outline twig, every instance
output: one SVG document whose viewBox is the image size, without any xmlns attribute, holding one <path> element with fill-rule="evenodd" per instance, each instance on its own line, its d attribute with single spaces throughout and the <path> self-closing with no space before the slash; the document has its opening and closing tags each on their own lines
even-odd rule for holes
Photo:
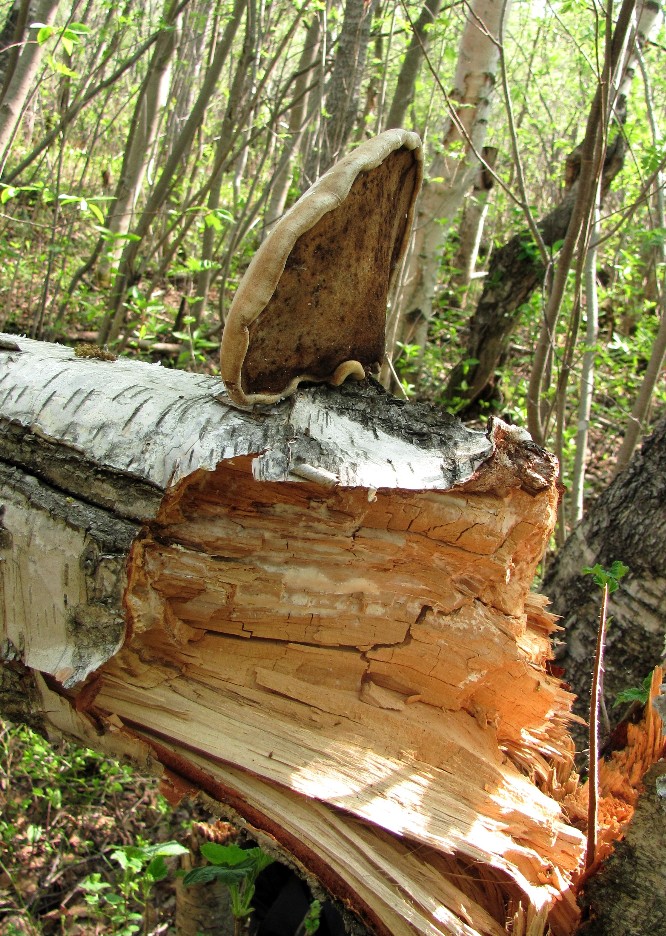
<svg viewBox="0 0 666 936">
<path fill-rule="evenodd" d="M 589 724 L 589 766 L 588 787 L 589 791 L 587 841 L 585 866 L 587 871 L 595 862 L 598 840 L 599 773 L 598 769 L 599 749 L 599 714 L 601 703 L 601 692 L 603 668 L 603 660 L 607 627 L 608 583 L 604 583 L 602 590 L 602 598 L 592 681 Z"/>
</svg>

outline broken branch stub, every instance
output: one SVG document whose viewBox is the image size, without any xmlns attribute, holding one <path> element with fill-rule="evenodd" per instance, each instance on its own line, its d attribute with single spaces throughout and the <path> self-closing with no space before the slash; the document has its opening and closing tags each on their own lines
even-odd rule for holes
<svg viewBox="0 0 666 936">
<path fill-rule="evenodd" d="M 273 403 L 292 393 L 302 381 L 341 383 L 349 376 L 360 379 L 380 366 L 384 355 L 386 309 L 389 292 L 409 240 L 414 209 L 422 178 L 422 154 L 419 136 L 405 130 L 390 130 L 362 144 L 323 175 L 280 220 L 252 259 L 232 302 L 221 345 L 221 374 L 232 401 L 240 404 Z"/>
</svg>

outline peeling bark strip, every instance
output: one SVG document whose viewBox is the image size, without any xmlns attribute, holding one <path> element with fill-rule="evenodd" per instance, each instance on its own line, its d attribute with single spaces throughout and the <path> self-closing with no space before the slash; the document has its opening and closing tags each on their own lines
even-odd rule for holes
<svg viewBox="0 0 666 936">
<path fill-rule="evenodd" d="M 497 421 L 487 434 L 466 429 L 450 416 L 398 402 L 373 385 L 305 390 L 272 409 L 237 410 L 227 405 L 221 382 L 120 359 L 114 362 L 75 358 L 69 349 L 14 338 L 14 349 L 0 341 L 0 487 L 5 679 L 0 685 L 0 709 L 17 718 L 17 686 L 29 687 L 25 708 L 51 736 L 68 735 L 116 756 L 129 756 L 175 791 L 201 791 L 293 856 L 377 934 L 500 934 L 506 932 L 571 934 L 579 917 L 570 886 L 583 857 L 584 837 L 566 818 L 577 789 L 566 722 L 572 699 L 545 670 L 555 621 L 529 586 L 554 523 L 557 500 L 556 464 L 548 454 Z"/>
</svg>

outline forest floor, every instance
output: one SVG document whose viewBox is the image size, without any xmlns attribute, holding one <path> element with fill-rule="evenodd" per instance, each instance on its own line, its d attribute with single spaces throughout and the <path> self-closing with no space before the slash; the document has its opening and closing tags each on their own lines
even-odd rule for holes
<svg viewBox="0 0 666 936">
<path fill-rule="evenodd" d="M 55 748 L 27 729 L 0 724 L 0 839 L 3 848 L 0 863 L 0 932 L 5 936 L 47 936 L 64 933 L 82 936 L 139 932 L 157 934 L 171 932 L 175 913 L 174 873 L 151 888 L 149 926 L 130 918 L 132 913 L 143 913 L 138 900 L 123 901 L 124 873 L 115 855 L 121 847 L 151 844 L 185 837 L 193 818 L 201 818 L 185 805 L 173 811 L 159 793 L 157 781 L 139 776 L 129 766 L 118 764 L 69 743 Z M 85 889 L 87 881 L 110 885 L 97 891 Z M 122 898 L 109 904 L 107 895 Z M 177 859 L 169 859 L 174 872 Z"/>
<path fill-rule="evenodd" d="M 198 854 L 198 845 L 208 840 L 253 847 L 246 833 L 208 814 L 201 804 L 184 800 L 174 809 L 159 792 L 159 781 L 137 774 L 132 768 L 65 741 L 55 747 L 29 729 L 0 722 L 0 936 L 130 936 L 135 933 L 150 936 L 199 933 L 205 918 L 205 934 L 228 936 L 241 932 L 246 936 L 291 936 L 304 933 L 305 918 L 319 916 L 318 936 L 341 936 L 345 931 L 340 914 L 330 902 L 314 902 L 308 887 L 291 869 L 274 861 L 258 877 L 252 901 L 254 911 L 237 930 L 229 908 L 229 895 L 223 883 L 214 881 L 195 887 L 185 900 L 181 895 L 190 889 L 176 886 L 180 858 L 166 856 L 161 879 L 154 882 L 148 875 L 157 849 L 173 852 L 175 843 L 190 850 L 185 857 L 189 866 L 205 863 Z"/>
</svg>

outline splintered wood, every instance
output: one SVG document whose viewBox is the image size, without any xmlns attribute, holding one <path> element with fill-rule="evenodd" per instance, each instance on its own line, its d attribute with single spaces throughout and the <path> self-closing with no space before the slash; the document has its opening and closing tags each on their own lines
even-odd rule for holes
<svg viewBox="0 0 666 936">
<path fill-rule="evenodd" d="M 251 457 L 239 457 L 185 479 L 165 497 L 157 518 L 133 545 L 126 600 L 133 637 L 97 675 L 90 712 L 119 718 L 135 735 L 159 746 L 161 759 L 194 778 L 203 770 L 215 782 L 253 804 L 252 823 L 279 837 L 277 816 L 295 854 L 344 899 L 354 865 L 365 869 L 357 881 L 367 920 L 380 932 L 499 933 L 523 903 L 537 909 L 544 922 L 553 903 L 566 901 L 571 919 L 577 913 L 565 889 L 581 858 L 582 836 L 565 821 L 558 801 L 571 790 L 572 752 L 565 725 L 571 699 L 545 669 L 554 621 L 528 587 L 552 526 L 557 497 L 553 482 L 529 492 L 503 468 L 500 496 L 487 490 L 482 474 L 459 489 L 441 493 L 328 488 L 308 483 L 277 484 L 253 479 Z"/>
<path fill-rule="evenodd" d="M 120 359 L 114 362 L 76 358 L 70 349 L 13 337 L 4 344 L 0 336 L 0 657 L 0 711 L 56 737 L 68 736 L 162 776 L 165 792 L 200 795 L 315 878 L 377 936 L 547 936 L 572 936 L 580 916 L 573 894 L 584 857 L 585 790 L 578 788 L 568 727 L 572 697 L 547 670 L 554 619 L 530 586 L 554 524 L 558 497 L 555 460 L 515 429 L 493 420 L 486 433 L 468 429 L 451 417 L 419 405 L 404 406 L 372 384 L 303 390 L 271 408 L 234 409 L 220 381 Z M 603 809 L 621 822 L 632 810 L 622 777 L 634 791 L 661 738 L 652 721 L 617 766 Z"/>
<path fill-rule="evenodd" d="M 663 670 L 658 666 L 653 670 L 648 703 L 638 721 L 622 721 L 611 737 L 611 754 L 599 760 L 599 781 L 598 842 L 595 865 L 584 875 L 587 879 L 613 851 L 614 843 L 624 835 L 627 825 L 633 817 L 636 805 L 643 790 L 642 780 L 650 768 L 666 755 L 666 743 L 662 718 L 653 703 L 661 693 Z M 570 818 L 583 826 L 585 822 L 590 784 L 586 782 L 578 787 L 565 805 Z"/>
</svg>

